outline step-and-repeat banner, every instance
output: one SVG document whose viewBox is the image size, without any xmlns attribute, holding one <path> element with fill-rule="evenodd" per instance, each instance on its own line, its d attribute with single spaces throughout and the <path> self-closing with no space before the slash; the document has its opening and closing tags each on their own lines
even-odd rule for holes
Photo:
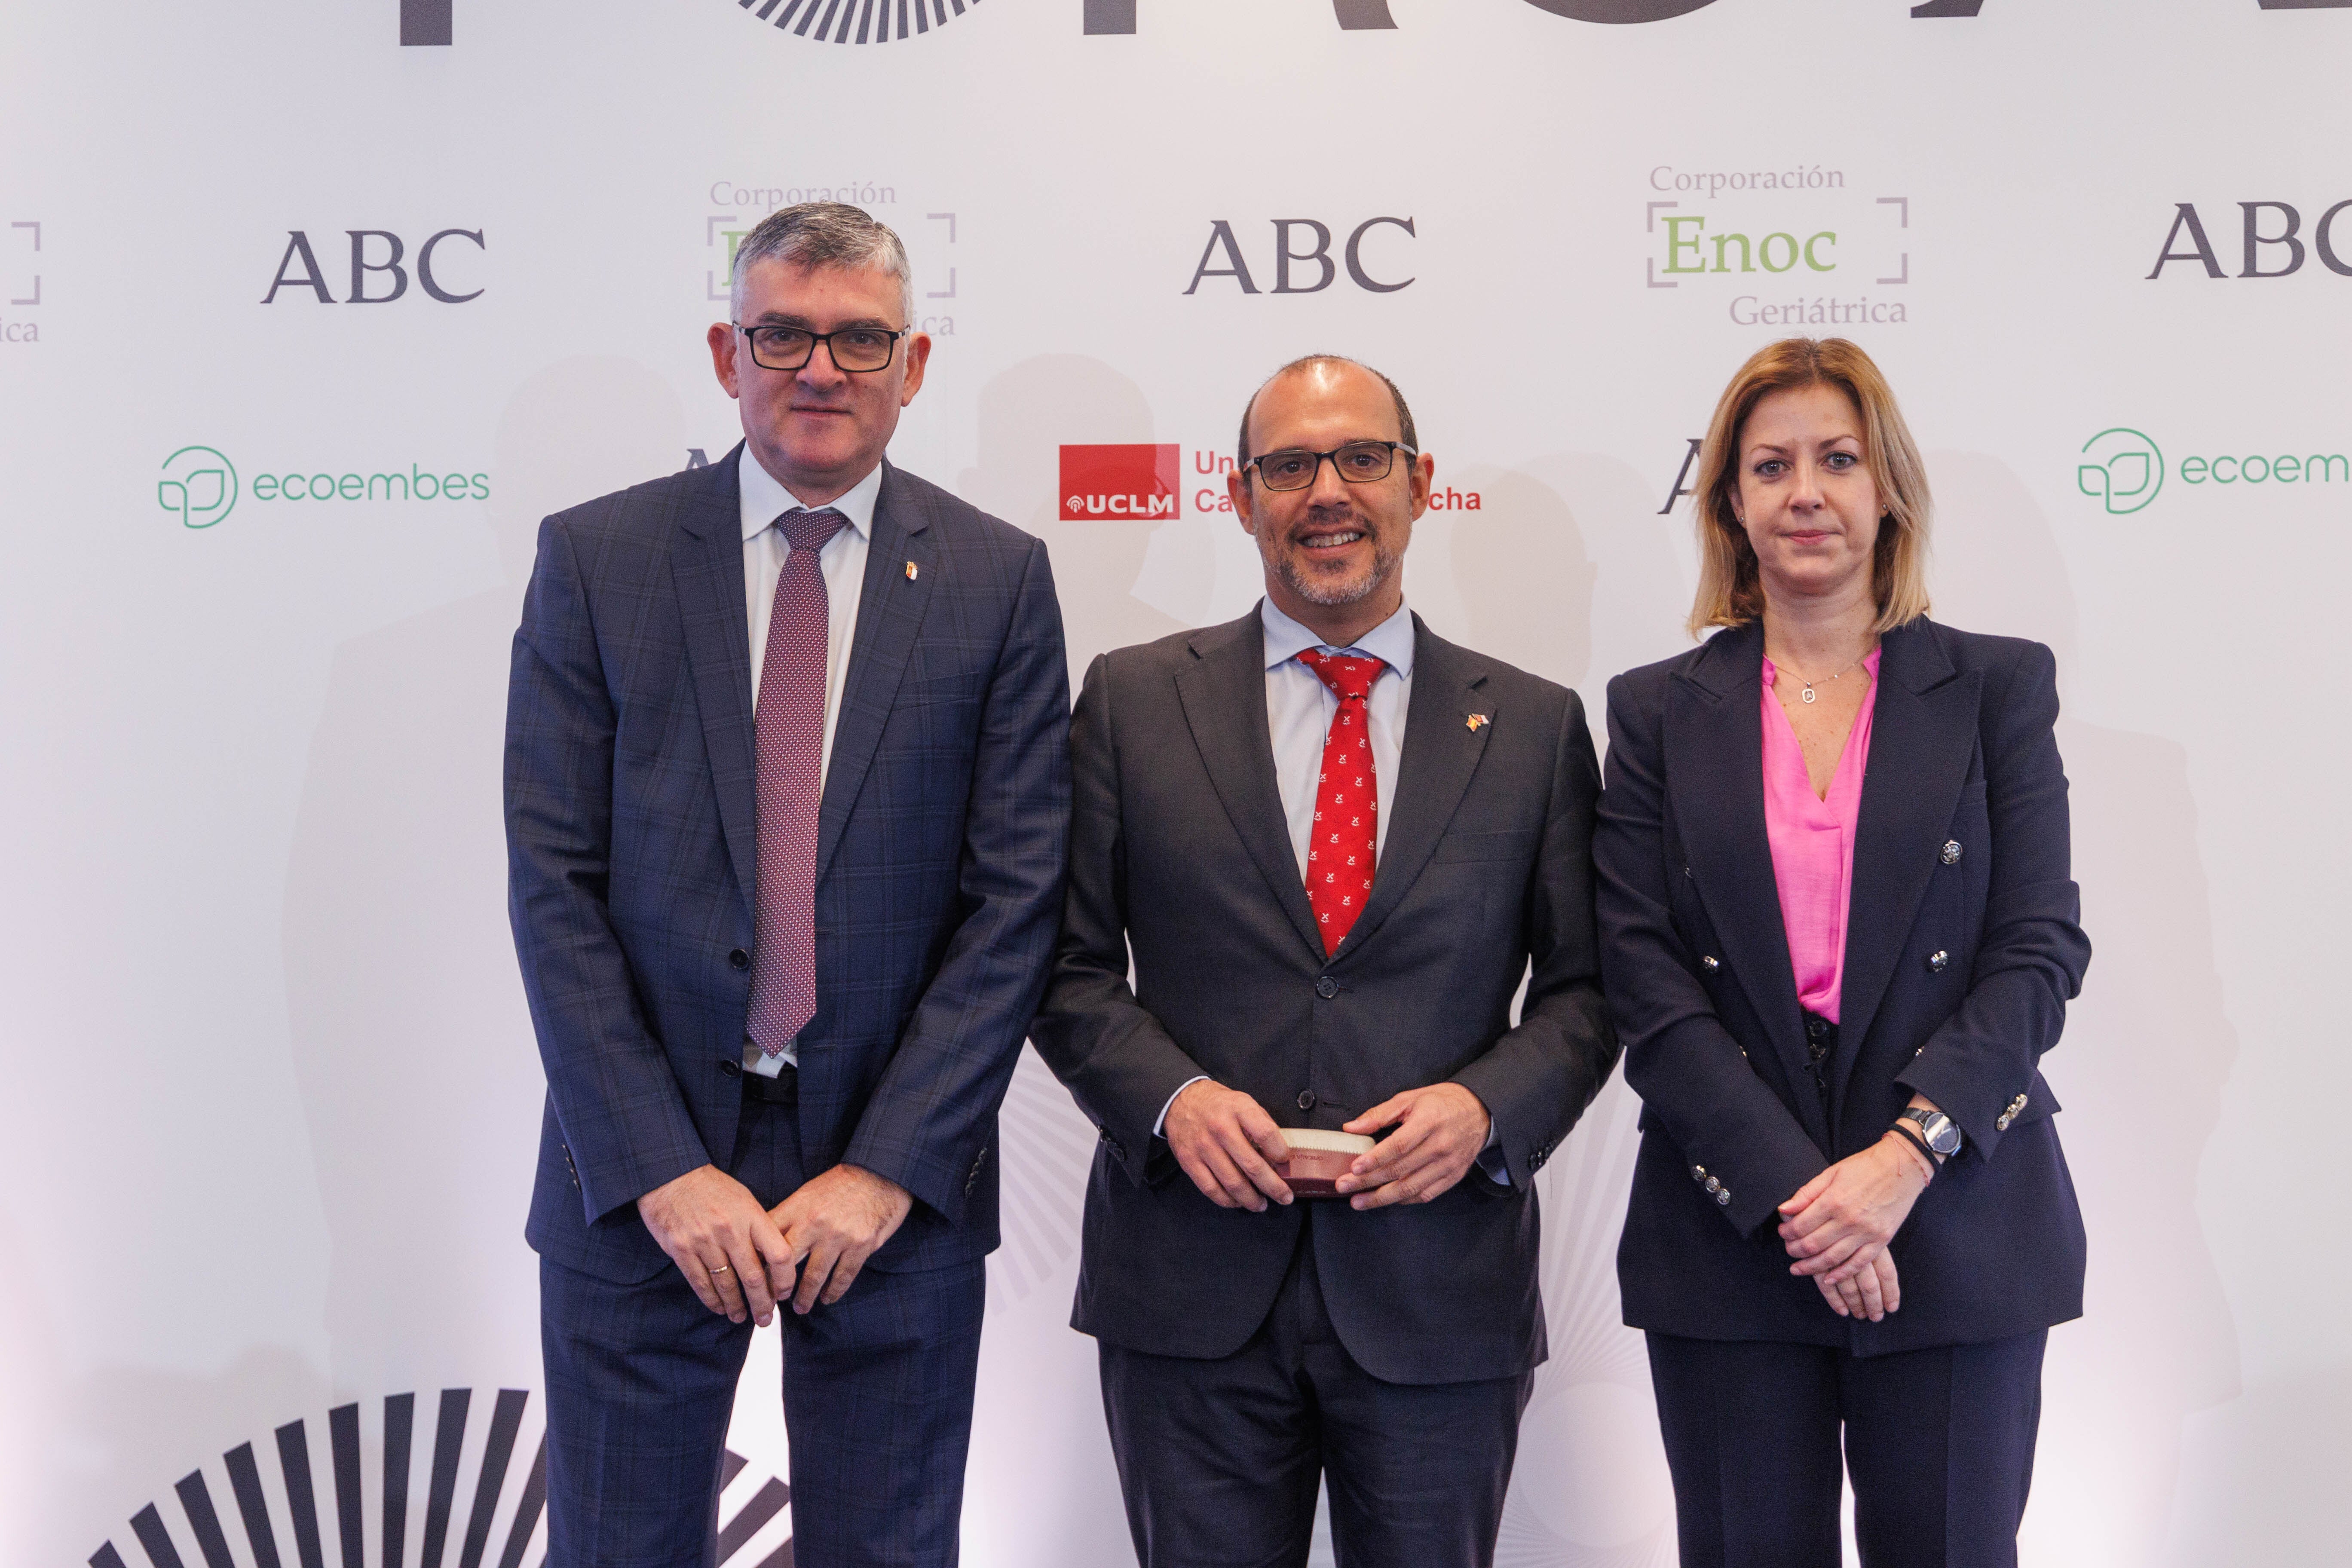
<svg viewBox="0 0 2352 1568">
<path fill-rule="evenodd" d="M 1260 568 L 1223 494 L 1241 403 L 1272 366 L 1325 349 L 1384 368 L 1412 398 L 1438 481 L 1408 563 L 1409 601 L 1442 633 L 1600 697 L 1610 675 L 1686 647 L 1693 441 L 1735 365 L 1778 335 L 1850 335 L 1886 368 L 1926 452 L 1937 497 L 1936 613 L 2056 648 L 2079 876 L 2097 958 L 2049 1070 L 2093 1239 L 2087 1318 L 2053 1333 L 2027 1560 L 2073 1568 L 2326 1560 L 2352 1528 L 2346 948 L 2346 524 L 2352 521 L 2352 7 L 2342 0 L 284 0 L 205 5 L 11 5 L 0 22 L 0 1559 L 12 1563 L 536 1567 L 545 1553 L 534 1260 L 520 1240 L 541 1083 L 506 923 L 499 780 L 508 647 L 542 513 L 725 453 L 739 431 L 703 349 L 742 236 L 773 207 L 813 197 L 860 203 L 905 237 L 935 357 L 893 458 L 1050 542 L 1072 660 L 1247 609 Z M 1031 1055 L 1005 1107 L 1006 1244 L 994 1258 L 964 1541 L 973 1564 L 1088 1568 L 1129 1560 L 1089 1342 L 1066 1327 L 1090 1129 Z M 1612 1268 L 1638 1108 L 1612 1084 L 1542 1178 L 1551 1355 L 1528 1411 L 1500 1551 L 1507 1566 L 1670 1564 L 1672 1506 L 1639 1338 L 1621 1326 Z M 745 1378 L 721 1515 L 730 1565 L 790 1561 L 773 1333 Z"/>
</svg>

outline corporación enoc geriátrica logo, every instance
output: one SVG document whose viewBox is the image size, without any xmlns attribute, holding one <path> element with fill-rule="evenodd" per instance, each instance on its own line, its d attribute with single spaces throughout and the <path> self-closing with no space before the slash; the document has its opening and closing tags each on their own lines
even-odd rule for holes
<svg viewBox="0 0 2352 1568">
<path fill-rule="evenodd" d="M 2164 489 L 2168 478 L 2177 479 L 2180 486 L 2256 487 L 2352 483 L 2352 461 L 2344 453 L 2315 450 L 2198 455 L 2184 458 L 2169 468 L 2161 447 L 2149 435 L 2130 426 L 2104 428 L 2084 444 L 2076 469 L 2076 486 L 2082 495 L 2098 500 L 2110 515 L 2129 515 L 2147 508 Z"/>
<path fill-rule="evenodd" d="M 914 213 L 897 213 L 900 195 L 894 184 L 871 180 L 815 181 L 795 184 L 721 179 L 710 184 L 705 195 L 713 209 L 703 216 L 702 242 L 709 264 L 704 274 L 707 302 L 730 303 L 737 253 L 758 223 L 780 207 L 824 200 L 855 205 L 892 226 L 908 249 L 918 289 L 918 310 L 908 325 L 935 337 L 956 336 L 960 293 L 957 258 L 958 211 L 924 211 L 916 228 Z M 945 205 L 960 206 L 951 197 Z"/>
<path fill-rule="evenodd" d="M 249 485 L 243 484 L 235 463 L 217 447 L 192 444 L 174 450 L 163 462 L 157 483 L 158 506 L 190 530 L 209 530 L 226 520 L 247 496 L 254 503 L 400 503 L 488 500 L 491 492 L 487 472 L 427 468 L 417 462 L 364 472 L 274 465 L 254 473 Z"/>
<path fill-rule="evenodd" d="M 1808 160 L 1764 164 L 1744 160 L 1717 168 L 1655 163 L 1644 174 L 1643 272 L 1646 288 L 1723 310 L 1730 323 L 1744 327 L 1831 329 L 1902 324 L 1911 321 L 1915 234 L 1911 196 L 1880 192 L 1902 184 Z"/>
</svg>

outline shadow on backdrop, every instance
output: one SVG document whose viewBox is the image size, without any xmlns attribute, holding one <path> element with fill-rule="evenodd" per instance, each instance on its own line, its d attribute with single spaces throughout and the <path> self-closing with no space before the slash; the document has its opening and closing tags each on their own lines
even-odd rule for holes
<svg viewBox="0 0 2352 1568">
<path fill-rule="evenodd" d="M 1542 1284 L 1550 1348 L 1522 1423 L 1520 1446 L 1496 1548 L 1496 1568 L 1630 1568 L 1674 1562 L 1673 1507 L 1641 1336 L 1623 1326 L 1613 1264 L 1636 1145 L 1639 1100 L 1614 1074 L 1538 1181 L 1543 1223 Z M 1563 452 L 1502 471 L 1476 468 L 1442 480 L 1482 492 L 1482 510 L 1442 514 L 1448 533 L 1454 584 L 1466 625 L 1455 633 L 1470 647 L 1581 691 L 1597 749 L 1605 742 L 1604 688 L 1611 675 L 1690 646 L 1679 628 L 1688 598 L 1672 542 L 1685 518 L 1658 518 L 1648 483 L 1622 461 L 1593 454 Z"/>
<path fill-rule="evenodd" d="M 2136 1564 L 2158 1561 L 2179 1478 L 2184 1426 L 2192 1415 L 2236 1397 L 2240 1384 L 2237 1333 L 2196 1205 L 2199 1167 L 2239 1047 L 2224 1004 L 2186 749 L 2171 739 L 2102 727 L 2064 708 L 2077 656 L 2078 616 L 2067 564 L 2042 507 L 2006 463 L 1984 454 L 1942 452 L 1929 458 L 1937 502 L 1932 584 L 1936 618 L 1969 631 L 2026 637 L 2049 644 L 2056 656 L 2063 710 L 2056 734 L 2070 784 L 2074 872 L 2095 957 L 2061 1041 L 2045 1061 L 2090 1236 L 2084 1321 L 2053 1333 L 2036 1485 L 2105 1494 L 2070 1516 L 2101 1522 L 2097 1540 L 2037 1542 L 2030 1510 L 2022 1547 L 2047 1559 Z"/>
<path fill-rule="evenodd" d="M 1210 521 L 1181 515 L 1193 510 L 1188 500 L 1170 523 L 1101 518 L 1069 523 L 1059 520 L 1059 447 L 1064 444 L 1149 444 L 1156 440 L 1153 412 L 1139 386 L 1103 362 L 1079 355 L 1049 355 L 1021 362 L 990 379 L 978 394 L 978 468 L 963 471 L 955 489 L 964 500 L 1046 542 L 1062 607 L 1074 699 L 1089 662 L 1102 652 L 1162 637 L 1188 627 L 1156 604 L 1206 603 L 1213 563 L 1206 540 L 1195 537 Z M 1205 483 L 1222 490 L 1222 475 L 1200 479 L 1187 472 L 1181 476 L 1188 492 Z M 1153 574 L 1151 601 L 1136 595 L 1149 571 Z"/>
<path fill-rule="evenodd" d="M 295 827 L 286 895 L 285 954 L 294 1065 L 310 1125 L 332 1254 L 326 1305 L 334 1390 L 355 1394 L 461 1384 L 538 1386 L 536 1264 L 522 1239 L 544 1080 L 520 987 L 506 910 L 501 763 L 509 652 L 542 515 L 677 468 L 686 450 L 682 409 L 665 378 L 625 359 L 581 357 L 548 366 L 520 384 L 499 420 L 489 517 L 505 580 L 498 586 L 351 640 L 335 656 Z"/>
</svg>

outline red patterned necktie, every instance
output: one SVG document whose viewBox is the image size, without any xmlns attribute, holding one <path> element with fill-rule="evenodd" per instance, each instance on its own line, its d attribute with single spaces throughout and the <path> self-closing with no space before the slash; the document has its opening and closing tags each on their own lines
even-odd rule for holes
<svg viewBox="0 0 2352 1568">
<path fill-rule="evenodd" d="M 1385 663 L 1375 657 L 1329 655 L 1310 647 L 1297 657 L 1339 698 L 1323 752 L 1306 871 L 1307 890 L 1328 955 L 1335 954 L 1360 913 L 1373 882 L 1377 837 L 1378 788 L 1369 732 L 1367 695 Z"/>
<path fill-rule="evenodd" d="M 791 548 L 777 583 L 765 644 L 756 710 L 756 809 L 757 840 L 754 960 L 748 1031 L 766 1057 L 781 1056 L 814 1016 L 816 1008 L 814 902 L 828 659 L 828 603 L 818 552 L 848 521 L 838 511 L 793 510 L 776 520 Z"/>
</svg>

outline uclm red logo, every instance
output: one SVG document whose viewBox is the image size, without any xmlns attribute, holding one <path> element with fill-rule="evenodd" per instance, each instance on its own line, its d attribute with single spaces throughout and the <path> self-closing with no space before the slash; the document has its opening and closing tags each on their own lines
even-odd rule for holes
<svg viewBox="0 0 2352 1568">
<path fill-rule="evenodd" d="M 1180 515 L 1179 445 L 1065 445 L 1060 447 L 1061 521 L 1076 521 L 1118 519 L 1169 519 Z"/>
</svg>

